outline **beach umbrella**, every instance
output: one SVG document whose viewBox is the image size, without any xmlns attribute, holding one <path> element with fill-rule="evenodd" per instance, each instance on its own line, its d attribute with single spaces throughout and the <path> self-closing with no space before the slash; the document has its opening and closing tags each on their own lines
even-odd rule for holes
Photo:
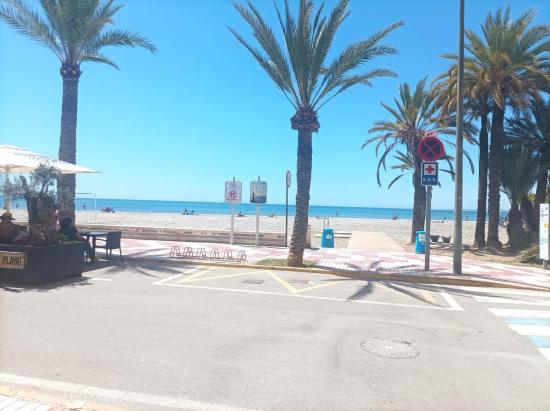
<svg viewBox="0 0 550 411">
<path fill-rule="evenodd" d="M 6 175 L 6 184 L 9 184 L 9 174 L 23 174 L 30 173 L 43 164 L 54 167 L 62 174 L 93 173 L 97 173 L 97 171 L 92 169 L 41 155 L 20 147 L 9 145 L 0 145 L 0 170 Z M 11 201 L 10 194 L 5 197 L 5 208 L 9 210 Z"/>
</svg>

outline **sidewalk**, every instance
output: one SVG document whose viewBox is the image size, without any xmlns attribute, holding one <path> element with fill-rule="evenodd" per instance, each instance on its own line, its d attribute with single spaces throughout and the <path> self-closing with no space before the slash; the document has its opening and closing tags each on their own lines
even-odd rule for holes
<svg viewBox="0 0 550 411">
<path fill-rule="evenodd" d="M 471 260 L 463 260 L 463 275 L 457 276 L 452 273 L 452 257 L 432 255 L 431 260 L 431 271 L 424 272 L 424 255 L 407 252 L 370 252 L 359 249 L 318 249 L 312 250 L 306 249 L 303 259 L 316 261 L 316 267 L 322 269 L 360 274 L 366 274 L 396 279 L 397 275 L 403 281 L 418 281 L 422 278 L 426 280 L 448 279 L 504 282 L 511 285 L 531 287 L 550 288 L 550 271 L 540 268 Z M 126 258 L 152 260 L 170 260 L 170 251 L 173 246 L 178 246 L 182 251 L 184 247 L 192 247 L 195 252 L 200 248 L 204 248 L 208 256 L 213 249 L 218 250 L 221 257 L 229 249 L 235 258 L 241 250 L 245 251 L 247 259 L 243 264 L 252 265 L 263 259 L 285 259 L 288 254 L 288 248 L 241 246 L 231 246 L 227 244 L 213 243 L 180 242 L 148 240 L 123 239 L 123 253 Z"/>
<path fill-rule="evenodd" d="M 95 404 L 79 400 L 67 400 L 52 396 L 48 394 L 44 394 L 35 389 L 29 388 L 22 389 L 12 386 L 0 385 L 0 411 L 13 411 L 70 411 L 126 411 L 123 409 L 105 405 Z"/>
</svg>

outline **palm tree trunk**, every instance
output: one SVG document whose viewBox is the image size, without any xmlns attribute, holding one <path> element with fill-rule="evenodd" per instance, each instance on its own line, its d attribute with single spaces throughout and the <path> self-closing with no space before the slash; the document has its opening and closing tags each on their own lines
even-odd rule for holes
<svg viewBox="0 0 550 411">
<path fill-rule="evenodd" d="M 488 165 L 488 143 L 487 120 L 488 114 L 481 115 L 481 126 L 479 136 L 479 145 L 478 188 L 477 212 L 474 242 L 474 246 L 482 249 L 485 245 L 485 236 L 487 205 L 487 187 Z"/>
<path fill-rule="evenodd" d="M 311 178 L 312 164 L 312 132 L 305 130 L 298 130 L 298 137 L 297 164 L 297 183 L 296 206 L 295 216 L 287 265 L 291 266 L 301 266 L 303 263 L 303 257 L 307 233 Z"/>
<path fill-rule="evenodd" d="M 76 162 L 76 139 L 77 119 L 78 97 L 78 86 L 79 78 L 81 73 L 78 65 L 63 64 L 61 70 L 61 74 L 63 78 L 63 90 L 60 141 L 58 155 L 60 160 L 75 164 Z M 75 210 L 74 198 L 75 200 L 76 179 L 74 174 L 60 176 L 58 180 L 58 199 L 60 210 L 60 216 L 71 216 L 74 220 Z"/>
<path fill-rule="evenodd" d="M 425 221 L 426 193 L 425 187 L 421 185 L 420 166 L 418 166 L 415 171 L 413 175 L 414 195 L 413 212 L 413 216 L 411 232 L 411 243 L 415 243 L 416 231 L 424 229 Z"/>
<path fill-rule="evenodd" d="M 522 220 L 522 216 L 517 204 L 512 204 L 508 216 L 508 221 L 507 232 L 509 239 L 509 246 L 514 249 L 520 249 L 525 247 L 528 243 L 528 237 L 523 227 Z"/>
<path fill-rule="evenodd" d="M 500 192 L 502 168 L 503 156 L 504 130 L 503 126 L 504 120 L 504 111 L 496 104 L 494 104 L 492 117 L 491 138 L 489 160 L 489 174 L 488 197 L 488 227 L 487 246 L 495 248 L 500 248 L 502 244 L 499 240 L 498 234 L 500 217 Z"/>
<path fill-rule="evenodd" d="M 534 209 L 533 204 L 528 197 L 523 197 L 520 202 L 519 209 L 525 226 L 525 230 L 528 237 L 530 243 L 535 243 L 537 240 L 537 234 L 538 230 L 536 226 L 535 228 Z"/>
<path fill-rule="evenodd" d="M 541 155 L 539 165 L 539 170 L 537 178 L 536 189 L 534 201 L 534 210 L 533 227 L 536 232 L 540 231 L 539 230 L 540 222 L 540 204 L 547 202 L 547 184 L 548 174 L 550 159 L 550 153 L 546 154 L 546 152 L 541 152 Z"/>
</svg>

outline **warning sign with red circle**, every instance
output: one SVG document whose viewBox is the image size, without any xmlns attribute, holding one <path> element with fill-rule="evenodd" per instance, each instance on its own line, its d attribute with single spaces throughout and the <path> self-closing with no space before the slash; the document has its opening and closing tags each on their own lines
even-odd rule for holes
<svg viewBox="0 0 550 411">
<path fill-rule="evenodd" d="M 418 145 L 417 152 L 420 158 L 424 161 L 436 161 L 443 157 L 445 153 L 443 143 L 438 138 L 432 137 L 428 137 L 421 139 Z"/>
</svg>

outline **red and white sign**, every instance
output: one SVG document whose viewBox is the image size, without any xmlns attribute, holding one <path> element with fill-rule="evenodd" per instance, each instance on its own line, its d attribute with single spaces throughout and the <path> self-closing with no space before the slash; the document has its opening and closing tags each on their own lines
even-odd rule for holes
<svg viewBox="0 0 550 411">
<path fill-rule="evenodd" d="M 438 132 L 435 130 L 429 130 L 431 131 L 427 131 L 424 133 L 424 137 L 429 137 L 438 138 Z"/>
<path fill-rule="evenodd" d="M 225 203 L 233 204 L 237 204 L 242 202 L 242 183 L 239 181 L 226 181 L 225 184 L 225 200 L 224 198 Z"/>
<path fill-rule="evenodd" d="M 443 143 L 438 138 L 434 137 L 426 137 L 421 139 L 419 143 L 417 148 L 417 152 L 420 158 L 424 161 L 431 162 L 436 161 L 443 157 L 445 153 Z"/>
<path fill-rule="evenodd" d="M 428 175 L 426 176 L 432 175 L 436 175 L 437 173 L 437 167 L 435 164 L 431 163 L 423 163 L 424 173 L 424 175 Z"/>
</svg>

